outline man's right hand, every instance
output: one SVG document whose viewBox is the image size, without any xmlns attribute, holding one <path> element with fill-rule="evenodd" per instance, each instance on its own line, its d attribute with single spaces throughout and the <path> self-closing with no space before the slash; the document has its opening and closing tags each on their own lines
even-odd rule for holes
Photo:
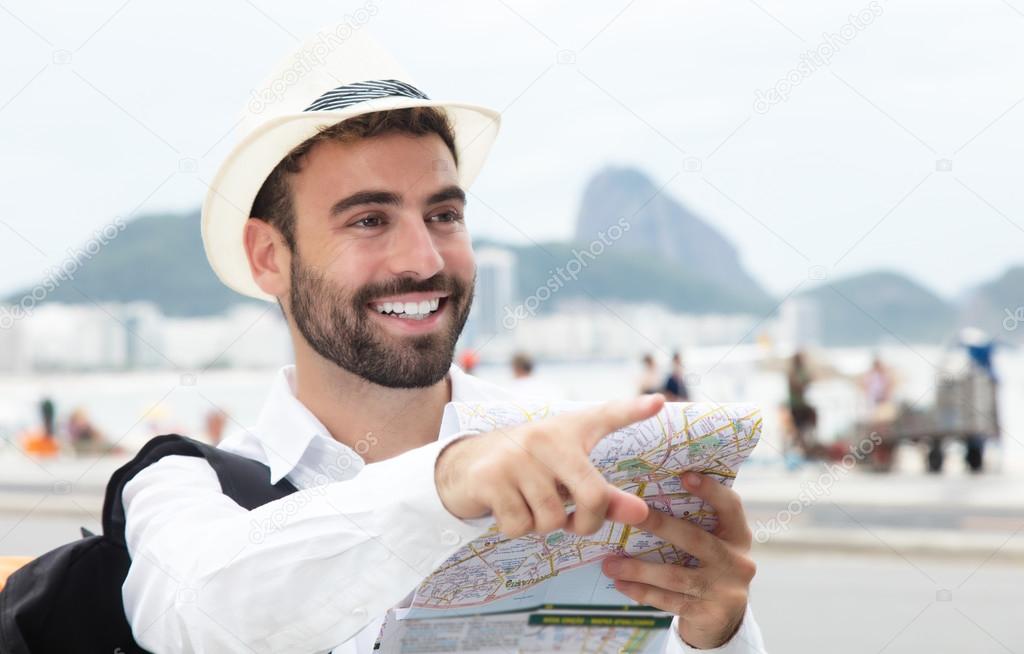
<svg viewBox="0 0 1024 654">
<path fill-rule="evenodd" d="M 646 518 L 649 509 L 644 501 L 609 484 L 589 460 L 589 453 L 602 438 L 619 429 L 655 415 L 664 405 L 664 397 L 657 393 L 625 401 L 610 402 L 594 409 L 566 414 L 457 440 L 442 451 L 435 468 L 435 479 L 440 497 L 449 512 L 462 519 L 478 518 L 492 513 L 502 534 L 515 538 L 529 532 L 547 533 L 563 528 L 576 534 L 591 534 L 597 531 L 606 519 L 623 524 L 637 524 Z M 575 511 L 566 514 L 566 501 L 575 503 Z"/>
</svg>

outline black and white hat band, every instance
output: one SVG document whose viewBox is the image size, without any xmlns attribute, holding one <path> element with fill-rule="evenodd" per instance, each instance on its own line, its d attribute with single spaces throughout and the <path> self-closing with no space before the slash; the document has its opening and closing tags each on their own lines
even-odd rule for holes
<svg viewBox="0 0 1024 654">
<path fill-rule="evenodd" d="M 411 85 L 397 80 L 377 80 L 357 82 L 340 86 L 323 94 L 303 111 L 326 111 L 342 109 L 355 104 L 369 100 L 390 97 L 404 97 L 429 100 L 426 95 Z"/>
</svg>

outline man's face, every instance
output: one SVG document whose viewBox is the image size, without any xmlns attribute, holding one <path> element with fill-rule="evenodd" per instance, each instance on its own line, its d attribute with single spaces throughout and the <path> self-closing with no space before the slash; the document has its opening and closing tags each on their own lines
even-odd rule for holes
<svg viewBox="0 0 1024 654">
<path fill-rule="evenodd" d="M 391 134 L 351 143 L 323 142 L 306 155 L 301 172 L 291 178 L 296 247 L 291 260 L 289 306 L 299 332 L 320 356 L 373 383 L 394 389 L 430 386 L 443 378 L 451 364 L 455 346 L 471 307 L 475 272 L 471 242 L 463 220 L 465 203 L 452 156 L 442 140 L 434 134 L 418 137 L 402 134 Z"/>
</svg>

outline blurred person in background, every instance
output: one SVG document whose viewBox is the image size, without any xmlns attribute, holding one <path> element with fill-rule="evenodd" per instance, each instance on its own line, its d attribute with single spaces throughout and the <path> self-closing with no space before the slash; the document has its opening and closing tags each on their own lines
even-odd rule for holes
<svg viewBox="0 0 1024 654">
<path fill-rule="evenodd" d="M 529 378 L 533 372 L 534 363 L 531 357 L 527 354 L 523 352 L 517 352 L 512 358 L 511 363 L 513 378 L 519 380 Z"/>
<path fill-rule="evenodd" d="M 533 358 L 525 352 L 518 352 L 511 359 L 511 365 L 513 378 L 509 385 L 509 389 L 518 395 L 551 401 L 564 399 L 565 394 L 561 388 L 535 375 L 535 364 Z"/>
<path fill-rule="evenodd" d="M 689 401 L 689 393 L 685 381 L 685 376 L 683 363 L 681 353 L 677 351 L 673 353 L 671 365 L 671 370 L 665 382 L 663 393 L 665 394 L 667 401 L 679 401 L 684 402 Z"/>
<path fill-rule="evenodd" d="M 45 457 L 54 456 L 59 453 L 60 447 L 55 437 L 55 406 L 51 398 L 44 398 L 39 405 L 42 425 L 41 429 L 27 431 L 22 435 L 21 442 L 22 447 L 26 453 L 36 456 Z"/>
<path fill-rule="evenodd" d="M 44 434 L 51 437 L 55 435 L 56 427 L 55 419 L 56 421 L 55 405 L 51 398 L 46 397 L 40 403 Z"/>
<path fill-rule="evenodd" d="M 813 454 L 817 421 L 817 411 L 807 400 L 807 392 L 813 380 L 805 360 L 805 355 L 802 351 L 798 351 L 792 356 L 787 377 L 789 410 L 792 421 L 792 435 L 796 449 L 805 458 L 810 458 Z"/>
<path fill-rule="evenodd" d="M 655 393 L 662 392 L 663 384 L 653 355 L 649 353 L 645 353 L 642 358 L 642 369 L 638 384 L 640 394 Z"/>
<path fill-rule="evenodd" d="M 895 380 L 890 370 L 882 361 L 880 355 L 876 354 L 873 359 L 871 367 L 863 376 L 861 380 L 861 387 L 866 400 L 869 419 L 875 422 L 881 422 L 891 420 L 895 417 L 896 409 L 893 399 Z"/>
<path fill-rule="evenodd" d="M 220 443 L 223 437 L 228 417 L 227 413 L 220 409 L 213 409 L 206 414 L 205 421 L 205 431 L 207 439 L 211 444 L 216 445 Z"/>
<path fill-rule="evenodd" d="M 68 418 L 66 429 L 69 441 L 76 455 L 102 454 L 106 452 L 103 434 L 93 425 L 85 408 L 77 407 Z"/>
<path fill-rule="evenodd" d="M 987 438 L 998 438 L 1000 434 L 998 404 L 998 391 L 999 385 L 993 362 L 997 341 L 978 328 L 965 328 L 960 335 L 960 345 L 965 348 L 968 356 L 968 365 L 963 382 L 972 416 L 970 423 L 978 426 L 977 430 L 965 439 L 965 462 L 970 473 L 981 473 L 984 468 L 984 450 Z M 987 419 L 979 420 L 983 416 Z"/>
</svg>

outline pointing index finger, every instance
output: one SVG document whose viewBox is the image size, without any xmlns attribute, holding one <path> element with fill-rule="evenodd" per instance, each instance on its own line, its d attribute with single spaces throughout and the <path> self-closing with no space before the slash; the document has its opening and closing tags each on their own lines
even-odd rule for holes
<svg viewBox="0 0 1024 654">
<path fill-rule="evenodd" d="M 642 396 L 628 400 L 611 401 L 593 410 L 578 415 L 578 419 L 582 421 L 582 429 L 583 445 L 588 453 L 594 448 L 599 441 L 615 431 L 655 415 L 660 411 L 664 404 L 664 396 L 656 393 Z"/>
</svg>

